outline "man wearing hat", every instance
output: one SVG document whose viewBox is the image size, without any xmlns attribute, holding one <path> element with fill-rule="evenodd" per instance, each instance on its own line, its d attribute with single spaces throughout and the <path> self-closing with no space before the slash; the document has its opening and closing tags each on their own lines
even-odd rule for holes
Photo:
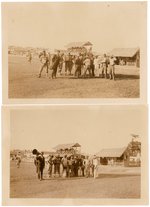
<svg viewBox="0 0 150 207">
<path fill-rule="evenodd" d="M 34 163 L 36 166 L 36 171 L 38 175 L 38 179 L 40 179 L 40 181 L 43 180 L 43 171 L 45 166 L 45 162 L 44 153 L 42 152 L 40 153 L 36 150 L 37 151 L 33 150 L 33 154 L 37 155 L 36 156 L 35 161 L 34 159 Z"/>
</svg>

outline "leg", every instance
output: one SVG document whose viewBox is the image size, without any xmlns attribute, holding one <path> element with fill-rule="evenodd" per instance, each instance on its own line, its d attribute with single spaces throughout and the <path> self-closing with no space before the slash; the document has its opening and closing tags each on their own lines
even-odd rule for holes
<svg viewBox="0 0 150 207">
<path fill-rule="evenodd" d="M 46 65 L 46 75 L 48 78 L 48 62 Z"/>
<path fill-rule="evenodd" d="M 112 73 L 112 77 L 114 81 L 115 79 L 115 66 L 113 66 Z"/>
<path fill-rule="evenodd" d="M 105 64 L 104 68 L 105 74 L 105 79 L 107 79 L 107 68 Z"/>
<path fill-rule="evenodd" d="M 43 166 L 41 169 L 41 180 L 43 180 Z"/>
<path fill-rule="evenodd" d="M 104 76 L 104 66 L 102 64 L 102 79 Z"/>
<path fill-rule="evenodd" d="M 112 66 L 110 64 L 109 69 L 109 78 L 111 81 L 112 75 Z"/>
<path fill-rule="evenodd" d="M 45 66 L 45 65 L 44 63 L 41 67 L 39 75 L 39 79 L 41 76 L 41 74 Z"/>
</svg>

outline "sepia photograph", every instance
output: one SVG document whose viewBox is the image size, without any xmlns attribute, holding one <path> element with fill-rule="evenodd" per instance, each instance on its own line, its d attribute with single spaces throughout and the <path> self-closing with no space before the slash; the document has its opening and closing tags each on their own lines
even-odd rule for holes
<svg viewBox="0 0 150 207">
<path fill-rule="evenodd" d="M 9 99 L 56 99 L 60 98 L 67 99 L 78 99 L 125 98 L 140 98 L 142 85 L 146 83 L 146 63 L 146 49 L 145 45 L 146 39 L 146 2 L 129 2 L 123 1 L 121 2 L 60 2 L 38 3 L 2 3 L 3 29 L 3 50 L 4 62 L 3 71 L 5 83 L 5 92 Z"/>
<path fill-rule="evenodd" d="M 9 198 L 16 206 L 16 200 L 22 199 L 30 204 L 29 199 L 43 198 L 51 200 L 56 199 L 56 203 L 66 199 L 71 199 L 75 200 L 74 205 L 78 203 L 78 205 L 85 201 L 90 205 L 90 199 L 94 199 L 97 205 L 100 205 L 103 199 L 111 199 L 108 204 L 117 204 L 117 200 L 124 204 L 128 201 L 130 205 L 135 204 L 145 203 L 148 191 L 147 186 L 147 163 L 147 107 L 143 106 L 57 106 L 35 107 L 16 107 L 3 109 L 5 122 L 4 126 L 3 147 L 5 158 L 3 161 L 3 169 L 4 181 L 3 185 L 5 198 L 8 204 Z M 41 200 L 42 205 L 45 200 Z M 5 116 L 8 112 L 9 116 Z"/>
</svg>

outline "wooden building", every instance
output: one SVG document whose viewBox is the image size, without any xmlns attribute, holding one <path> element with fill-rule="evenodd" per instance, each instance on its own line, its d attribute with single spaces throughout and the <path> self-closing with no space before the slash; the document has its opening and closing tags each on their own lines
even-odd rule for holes
<svg viewBox="0 0 150 207">
<path fill-rule="evenodd" d="M 141 164 L 141 142 L 132 140 L 128 145 L 128 146 L 120 148 L 117 148 L 103 149 L 99 152 L 97 153 L 97 157 L 101 158 L 100 159 L 100 164 L 105 165 L 116 165 L 133 166 L 140 166 Z"/>
<path fill-rule="evenodd" d="M 67 51 L 73 55 L 79 53 L 88 53 L 92 51 L 92 43 L 88 41 L 86 42 L 72 42 L 65 46 L 67 49 Z"/>
<path fill-rule="evenodd" d="M 60 144 L 53 148 L 54 149 L 55 149 L 58 154 L 79 154 L 81 151 L 81 145 L 78 143 L 71 143 L 67 144 Z"/>
<path fill-rule="evenodd" d="M 127 147 L 122 147 L 124 148 L 117 148 L 103 149 L 98 153 L 97 154 L 97 155 L 100 159 L 100 164 L 105 165 L 109 165 L 107 164 L 113 165 L 118 164 L 122 164 L 126 158 L 126 151 Z"/>
<path fill-rule="evenodd" d="M 118 64 L 123 65 L 133 65 L 137 67 L 140 67 L 140 49 L 138 48 L 116 48 L 112 50 L 108 55 L 113 55 L 117 58 L 118 62 Z"/>
</svg>

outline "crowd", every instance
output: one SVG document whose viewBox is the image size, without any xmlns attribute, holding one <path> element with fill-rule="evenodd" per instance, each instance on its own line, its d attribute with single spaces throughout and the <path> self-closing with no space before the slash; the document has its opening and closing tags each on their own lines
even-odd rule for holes
<svg viewBox="0 0 150 207">
<path fill-rule="evenodd" d="M 47 51 L 44 51 L 40 53 L 39 57 L 41 65 L 40 71 L 38 77 L 40 78 L 44 69 L 46 69 L 46 71 L 47 77 L 50 69 L 50 77 L 51 79 L 56 78 L 58 72 L 61 76 L 64 72 L 65 75 L 73 75 L 78 78 L 82 77 L 83 78 L 88 77 L 92 78 L 96 77 L 107 78 L 115 80 L 115 65 L 117 61 L 117 59 L 112 55 L 113 56 L 108 56 L 104 53 L 103 57 L 99 56 L 95 56 L 91 53 L 89 54 L 85 54 L 71 55 L 70 53 L 66 54 L 61 53 L 58 50 L 57 54 L 50 55 L 52 54 L 45 52 Z M 31 63 L 32 58 L 30 53 L 28 53 L 27 58 L 28 56 L 28 61 Z"/>
<path fill-rule="evenodd" d="M 96 157 L 96 156 L 92 159 L 86 159 L 82 157 L 79 155 L 65 155 L 62 157 L 61 158 L 59 154 L 55 156 L 54 155 L 50 155 L 48 160 L 47 161 L 46 163 L 43 153 L 39 153 L 37 152 L 34 162 L 34 163 L 36 167 L 36 171 L 38 175 L 38 179 L 42 180 L 43 178 L 43 171 L 45 167 L 46 164 L 48 164 L 48 176 L 51 177 L 61 177 L 65 178 L 76 177 L 91 177 L 91 176 L 95 178 L 97 177 L 97 173 L 98 161 Z"/>
</svg>

